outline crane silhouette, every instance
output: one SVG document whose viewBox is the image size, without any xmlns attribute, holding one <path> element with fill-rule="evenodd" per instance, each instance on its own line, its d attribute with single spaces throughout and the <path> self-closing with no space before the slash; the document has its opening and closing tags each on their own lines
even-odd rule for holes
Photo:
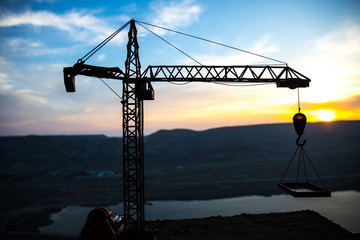
<svg viewBox="0 0 360 240">
<path fill-rule="evenodd" d="M 229 83 L 276 83 L 276 87 L 286 87 L 292 89 L 309 86 L 310 79 L 284 64 L 280 65 L 250 65 L 232 66 L 174 65 L 148 66 L 142 73 L 139 55 L 139 48 L 137 38 L 136 20 L 132 19 L 106 39 L 100 44 L 71 67 L 64 68 L 64 82 L 67 92 L 75 92 L 75 76 L 81 75 L 119 80 L 122 80 L 122 105 L 123 123 L 122 127 L 123 131 L 123 181 L 124 223 L 125 229 L 132 230 L 141 231 L 145 230 L 144 202 L 144 109 L 143 100 L 154 100 L 154 91 L 151 82 L 206 82 Z M 125 72 L 116 66 L 111 68 L 88 65 L 84 62 L 91 57 L 96 52 L 129 24 L 130 28 L 128 33 L 127 56 L 125 63 Z"/>
</svg>

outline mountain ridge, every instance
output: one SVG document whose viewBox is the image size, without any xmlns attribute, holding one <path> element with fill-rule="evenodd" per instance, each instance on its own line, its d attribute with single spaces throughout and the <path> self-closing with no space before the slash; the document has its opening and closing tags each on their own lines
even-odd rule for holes
<svg viewBox="0 0 360 240">
<path fill-rule="evenodd" d="M 211 199 L 251 195 L 262 195 L 266 196 L 282 193 L 276 186 L 296 149 L 296 133 L 291 123 L 283 124 L 227 127 L 198 131 L 178 129 L 174 130 L 161 130 L 144 138 L 145 186 L 145 200 L 180 200 Z M 101 135 L 53 136 L 31 136 L 22 137 L 0 137 L 0 183 L 0 209 L 4 211 L 29 210 L 29 206 L 42 206 L 31 211 L 41 211 L 44 207 L 57 208 L 74 205 L 101 206 L 116 204 L 123 199 L 122 156 L 122 138 Z M 308 140 L 304 147 L 330 190 L 360 190 L 360 150 L 358 142 L 360 134 L 360 121 L 345 121 L 347 122 L 309 123 L 303 136 Z M 40 213 L 33 212 L 32 217 Z M 288 175 L 294 177 L 293 172 Z"/>
<path fill-rule="evenodd" d="M 246 157 L 260 154 L 288 154 L 296 147 L 295 142 L 297 136 L 291 123 L 283 123 L 281 124 L 267 124 L 244 126 L 222 127 L 199 131 L 187 129 L 160 130 L 144 137 L 145 163 L 154 163 L 162 157 L 183 158 L 197 158 L 202 162 L 209 158 L 215 160 L 219 152 L 231 155 L 242 155 Z M 103 135 L 29 135 L 27 136 L 12 136 L 0 137 L 0 157 L 2 166 L 7 166 L 9 162 L 31 159 L 32 162 L 50 161 L 71 161 L 86 161 L 93 162 L 101 159 L 102 164 L 109 164 L 122 158 L 122 137 L 108 137 Z M 316 148 L 325 151 L 334 151 L 339 143 L 344 149 L 355 151 L 351 147 L 359 137 L 360 121 L 339 121 L 333 122 L 308 123 L 304 136 L 308 141 L 306 148 L 312 150 Z M 339 138 L 344 140 L 339 142 Z M 209 156 L 205 156 L 207 151 Z M 316 155 L 321 154 L 317 151 Z"/>
</svg>

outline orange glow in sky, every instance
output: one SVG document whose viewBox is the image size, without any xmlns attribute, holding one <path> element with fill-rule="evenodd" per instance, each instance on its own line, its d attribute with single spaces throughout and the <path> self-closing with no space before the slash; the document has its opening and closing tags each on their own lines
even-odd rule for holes
<svg viewBox="0 0 360 240">
<path fill-rule="evenodd" d="M 320 120 L 328 122 L 332 121 L 332 120 L 337 117 L 336 116 L 334 112 L 335 111 L 329 110 L 319 110 L 318 113 L 317 118 Z"/>
</svg>

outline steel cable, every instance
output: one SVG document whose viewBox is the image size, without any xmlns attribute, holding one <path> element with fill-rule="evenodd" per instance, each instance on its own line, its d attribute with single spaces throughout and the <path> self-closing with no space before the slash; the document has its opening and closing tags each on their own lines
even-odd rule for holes
<svg viewBox="0 0 360 240">
<path fill-rule="evenodd" d="M 83 57 L 80 59 L 78 60 L 81 61 L 83 63 L 85 62 L 91 57 L 106 44 L 111 40 L 127 26 L 130 22 L 129 20 L 128 22 L 118 29 L 99 44 L 95 47 Z"/>
<path fill-rule="evenodd" d="M 137 23 L 145 29 L 167 43 L 168 44 L 176 49 L 186 56 L 188 57 L 200 65 L 203 66 L 200 62 L 195 59 L 188 54 L 186 53 L 182 50 L 177 47 L 169 42 L 168 41 L 157 34 L 144 26 L 140 22 L 136 21 Z"/>
<path fill-rule="evenodd" d="M 151 26 L 176 33 L 190 37 L 200 40 L 208 42 L 225 47 L 239 51 L 250 54 L 267 59 L 278 62 L 282 64 L 288 65 L 286 62 L 282 61 L 272 58 L 252 52 L 238 48 L 228 45 L 214 41 L 210 40 L 204 38 L 189 34 L 181 32 L 163 27 L 148 23 L 136 20 L 135 21 L 140 24 L 141 23 Z"/>
</svg>

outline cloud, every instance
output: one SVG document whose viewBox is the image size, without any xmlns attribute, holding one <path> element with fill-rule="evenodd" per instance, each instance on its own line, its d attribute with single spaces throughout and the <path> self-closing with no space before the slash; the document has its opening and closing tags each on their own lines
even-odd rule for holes
<svg viewBox="0 0 360 240">
<path fill-rule="evenodd" d="M 64 31 L 69 35 L 71 40 L 93 44 L 101 42 L 116 30 L 119 26 L 114 26 L 109 22 L 115 19 L 117 23 L 120 20 L 124 22 L 130 18 L 124 15 L 114 16 L 110 18 L 99 18 L 95 16 L 96 12 L 92 11 L 78 10 L 74 10 L 59 14 L 49 11 L 36 11 L 28 10 L 21 12 L 16 12 L 6 11 L 1 13 L 0 20 L 0 28 L 6 28 L 24 26 L 31 26 L 40 28 L 49 27 Z M 169 3 L 161 2 L 154 2 L 150 3 L 151 16 L 149 21 L 154 24 L 170 28 L 174 28 L 185 27 L 198 20 L 199 16 L 202 11 L 201 7 L 190 0 L 185 0 L 181 2 L 173 1 Z M 20 47 L 23 42 L 26 45 L 32 44 L 31 47 L 44 47 L 40 41 L 32 41 L 21 38 L 9 39 L 8 44 L 12 44 L 12 46 Z M 112 40 L 113 43 L 122 44 L 127 41 L 127 33 L 123 30 L 117 37 Z M 127 8 L 134 10 L 137 6 L 131 3 Z M 155 29 L 154 31 L 159 34 L 164 34 L 163 30 Z M 144 30 L 140 29 L 139 36 Z"/>
<path fill-rule="evenodd" d="M 34 122 L 34 119 L 38 119 L 39 117 L 43 116 L 43 112 L 40 110 L 46 105 L 46 101 L 43 97 L 39 96 L 28 90 L 14 90 L 12 85 L 5 89 L 1 89 L 0 96 L 0 108 L 4 114 L 1 114 L 0 119 L 0 129 L 5 129 L 11 126 L 17 126 L 22 125 L 26 123 Z"/>
<path fill-rule="evenodd" d="M 100 80 L 95 79 L 89 80 L 85 78 L 77 78 L 77 84 L 79 91 L 75 94 L 70 94 L 65 92 L 62 77 L 62 64 L 52 64 L 30 65 L 24 68 L 20 68 L 3 57 L 0 57 L 0 107 L 2 114 L 0 114 L 0 135 L 37 134 L 51 134 L 64 132 L 79 133 L 100 133 L 104 132 L 114 135 L 121 126 L 121 106 L 118 101 L 106 87 L 104 87 Z M 120 82 L 115 82 L 119 85 Z"/>
<path fill-rule="evenodd" d="M 69 33 L 74 40 L 85 42 L 89 42 L 89 40 L 96 42 L 104 39 L 116 30 L 107 23 L 107 22 L 94 16 L 92 12 L 88 13 L 84 11 L 76 11 L 74 10 L 63 14 L 57 14 L 47 11 L 27 11 L 19 13 L 9 12 L 4 13 L 0 18 L 0 27 L 11 27 L 27 25 L 38 27 L 52 27 Z M 125 42 L 125 34 L 121 39 Z"/>
<path fill-rule="evenodd" d="M 32 1 L 40 3 L 53 3 L 59 1 L 57 0 L 32 0 Z"/>
<path fill-rule="evenodd" d="M 101 86 L 95 94 L 89 91 L 86 92 L 82 91 L 76 94 L 70 94 L 66 93 L 64 88 L 59 86 L 54 92 L 40 92 L 36 90 L 30 90 L 22 88 L 19 89 L 11 83 L 0 79 L 0 108 L 2 112 L 0 115 L 0 135 L 49 134 L 61 133 L 65 131 L 68 133 L 101 133 L 105 132 L 113 136 L 121 126 L 121 106 L 118 102 L 113 100 L 112 95 L 103 93 Z M 60 85 L 57 82 L 61 83 L 61 81 L 56 81 L 56 85 Z"/>
<path fill-rule="evenodd" d="M 71 49 L 76 47 L 49 47 L 45 43 L 38 39 L 34 40 L 20 37 L 16 37 L 14 38 L 8 38 L 3 40 L 3 45 L 1 46 L 1 50 L 4 55 L 11 56 L 11 58 L 21 57 L 19 58 L 28 57 L 32 58 L 46 55 L 63 55 Z"/>
<path fill-rule="evenodd" d="M 14 109 L 14 105 L 21 106 L 19 105 L 28 106 L 36 106 L 46 104 L 47 100 L 42 96 L 36 93 L 32 90 L 30 88 L 18 87 L 18 81 L 14 81 L 14 76 L 8 69 L 11 68 L 12 64 L 8 62 L 3 58 L 0 58 L 1 67 L 0 68 L 1 72 L 0 77 L 0 97 L 2 98 L 1 103 L 1 110 L 10 109 Z M 16 110 L 21 108 L 15 107 Z"/>
<path fill-rule="evenodd" d="M 9 39 L 7 43 L 8 46 L 13 48 L 17 48 L 21 46 L 26 47 L 24 48 L 31 47 L 42 47 L 42 43 L 39 41 L 32 41 L 28 39 L 20 38 L 11 38 L 13 39 Z"/>
<path fill-rule="evenodd" d="M 346 98 L 329 101 L 328 102 L 318 103 L 304 102 L 303 106 L 305 107 L 303 108 L 314 110 L 329 109 L 341 111 L 351 111 L 360 110 L 360 95 L 356 95 Z"/>
<path fill-rule="evenodd" d="M 336 117 L 334 120 L 359 120 L 360 112 L 360 95 L 355 95 L 350 97 L 334 100 L 326 102 L 322 102 L 318 103 L 314 102 L 303 102 L 302 107 L 307 116 L 309 121 L 318 121 L 323 119 L 320 113 L 326 111 L 333 112 Z"/>
<path fill-rule="evenodd" d="M 278 44 L 271 43 L 271 35 L 268 34 L 268 35 L 263 36 L 263 37 L 255 42 L 252 47 L 250 51 L 254 53 L 261 54 L 270 54 L 278 51 Z"/>
<path fill-rule="evenodd" d="M 106 59 L 106 55 L 104 54 L 100 54 L 97 58 L 98 62 L 99 60 L 100 62 L 105 60 Z"/>
<path fill-rule="evenodd" d="M 199 20 L 199 17 L 202 12 L 201 6 L 196 4 L 191 0 L 184 0 L 180 2 L 176 1 L 171 1 L 170 3 L 166 2 L 167 3 L 157 1 L 150 4 L 150 8 L 153 12 L 153 16 L 149 20 L 152 24 L 168 28 L 175 29 L 182 27 L 186 27 L 195 22 Z M 164 30 L 157 29 L 153 30 L 158 34 L 165 34 Z"/>
<path fill-rule="evenodd" d="M 131 3 L 121 8 L 123 9 L 123 10 L 127 12 L 136 12 L 138 8 L 137 7 L 136 3 Z"/>
<path fill-rule="evenodd" d="M 357 94 L 360 90 L 360 24 L 348 24 L 314 40 L 308 42 L 301 50 L 304 54 L 296 57 L 297 59 L 293 61 L 297 69 L 302 69 L 300 71 L 311 79 L 310 88 L 303 92 L 303 98 L 308 101 L 317 102 L 325 102 L 348 97 Z"/>
</svg>

